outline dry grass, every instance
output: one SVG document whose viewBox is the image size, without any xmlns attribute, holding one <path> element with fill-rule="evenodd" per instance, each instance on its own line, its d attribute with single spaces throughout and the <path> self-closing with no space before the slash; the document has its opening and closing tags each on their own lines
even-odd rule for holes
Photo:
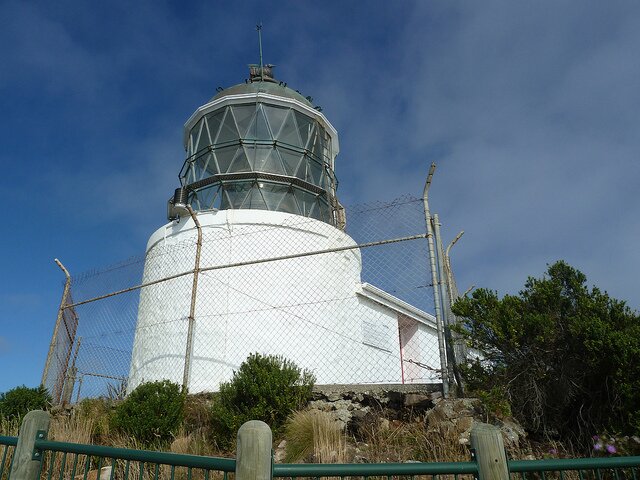
<svg viewBox="0 0 640 480">
<path fill-rule="evenodd" d="M 0 435 L 7 436 L 18 436 L 19 431 L 20 423 L 18 419 L 6 419 L 0 415 Z"/>
<path fill-rule="evenodd" d="M 51 423 L 49 431 L 49 438 L 55 441 L 86 444 L 92 443 L 92 439 L 95 426 L 94 419 L 84 416 L 75 415 L 71 415 L 57 416 L 53 417 Z"/>
<path fill-rule="evenodd" d="M 221 452 L 215 448 L 208 438 L 206 429 L 198 429 L 189 433 L 183 430 L 179 431 L 170 446 L 170 451 L 174 453 L 198 455 L 203 456 L 221 456 Z"/>
<path fill-rule="evenodd" d="M 383 420 L 365 429 L 363 441 L 358 446 L 360 460 L 373 463 L 417 461 L 424 462 L 439 462 L 466 461 L 470 460 L 468 447 L 459 443 L 459 432 L 443 424 L 427 430 L 422 422 L 389 422 Z"/>
<path fill-rule="evenodd" d="M 347 440 L 341 427 L 329 413 L 315 411 L 301 411 L 293 414 L 290 418 L 285 428 L 285 436 L 287 443 L 285 460 L 290 463 L 305 461 L 316 463 L 344 463 L 347 459 Z"/>
</svg>

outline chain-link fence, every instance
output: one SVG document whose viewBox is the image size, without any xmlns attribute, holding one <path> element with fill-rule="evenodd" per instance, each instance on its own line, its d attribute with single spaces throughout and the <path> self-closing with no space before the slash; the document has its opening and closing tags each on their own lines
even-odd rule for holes
<svg viewBox="0 0 640 480">
<path fill-rule="evenodd" d="M 187 215 L 153 233 L 146 254 L 102 270 L 70 278 L 70 290 L 65 296 L 43 381 L 57 402 L 74 402 L 83 397 L 118 396 L 144 382 L 165 379 L 187 386 L 189 392 L 216 391 L 251 353 L 280 355 L 313 372 L 317 384 L 432 383 L 441 381 L 442 373 L 436 319 L 432 316 L 433 298 L 423 203 L 421 198 L 404 197 L 391 202 L 348 207 L 345 232 L 315 219 L 279 212 L 252 210 L 228 210 L 197 214 L 197 224 Z"/>
</svg>

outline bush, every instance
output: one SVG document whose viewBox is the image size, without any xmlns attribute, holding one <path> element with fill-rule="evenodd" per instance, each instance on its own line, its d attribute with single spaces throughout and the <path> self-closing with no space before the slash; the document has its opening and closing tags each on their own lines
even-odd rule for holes
<svg viewBox="0 0 640 480">
<path fill-rule="evenodd" d="M 245 422 L 251 420 L 261 420 L 268 424 L 274 433 L 278 432 L 284 424 L 289 414 L 305 405 L 311 397 L 312 390 L 315 379 L 309 371 L 303 371 L 292 362 L 281 357 L 269 355 L 265 356 L 256 353 L 249 356 L 241 365 L 238 371 L 234 372 L 231 382 L 220 384 L 220 390 L 213 406 L 213 415 L 212 422 L 217 443 L 222 448 L 226 448 L 234 442 L 238 428 Z"/>
<path fill-rule="evenodd" d="M 463 370 L 469 387 L 491 404 L 503 407 L 508 414 L 508 403 L 514 415 L 528 431 L 544 436 L 560 435 L 569 439 L 578 437 L 582 444 L 588 443 L 593 432 L 614 431 L 626 435 L 640 435 L 640 316 L 621 302 L 596 288 L 588 289 L 585 275 L 561 261 L 550 266 L 546 276 L 540 279 L 529 278 L 519 295 L 509 295 L 499 298 L 495 292 L 483 289 L 476 290 L 471 297 L 461 298 L 454 306 L 454 312 L 463 320 L 457 331 L 466 337 L 470 345 L 482 352 L 483 358 L 470 363 Z"/>
<path fill-rule="evenodd" d="M 180 386 L 166 380 L 154 382 L 145 383 L 137 387 L 122 403 L 117 406 L 112 419 L 112 426 L 122 432 L 132 436 L 137 440 L 146 445 L 151 445 L 171 439 L 177 433 L 183 418 L 185 396 L 181 391 Z"/>
<path fill-rule="evenodd" d="M 42 386 L 30 388 L 23 385 L 12 389 L 4 393 L 0 394 L 0 416 L 8 420 L 21 419 L 27 413 L 32 410 L 40 409 L 45 410 L 51 406 L 51 398 L 47 390 Z"/>
</svg>

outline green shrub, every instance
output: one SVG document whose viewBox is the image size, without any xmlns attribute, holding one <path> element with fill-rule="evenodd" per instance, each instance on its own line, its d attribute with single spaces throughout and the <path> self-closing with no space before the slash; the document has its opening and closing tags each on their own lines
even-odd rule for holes
<svg viewBox="0 0 640 480">
<path fill-rule="evenodd" d="M 302 370 L 291 361 L 278 356 L 269 355 L 265 356 L 256 353 L 250 355 L 234 374 L 230 382 L 221 384 L 219 393 L 214 403 L 212 422 L 217 443 L 222 448 L 227 448 L 234 442 L 238 428 L 245 422 L 251 420 L 261 420 L 268 424 L 275 434 L 281 429 L 290 413 L 304 406 L 310 398 L 315 379 L 310 372 Z"/>
<path fill-rule="evenodd" d="M 0 416 L 8 420 L 19 419 L 32 410 L 40 409 L 45 410 L 51 406 L 51 398 L 47 390 L 42 386 L 30 388 L 23 385 L 12 389 L 4 393 L 0 394 Z"/>
<path fill-rule="evenodd" d="M 483 396 L 483 402 L 507 414 L 510 406 L 512 413 L 528 431 L 543 437 L 560 436 L 589 444 L 594 432 L 618 432 L 623 435 L 640 436 L 640 314 L 597 288 L 588 288 L 584 274 L 560 260 L 549 267 L 546 275 L 539 279 L 530 277 L 518 295 L 509 295 L 499 298 L 496 292 L 480 289 L 456 302 L 452 310 L 462 320 L 456 331 L 466 338 L 470 346 L 482 352 L 482 360 L 469 363 L 462 371 L 468 383 L 469 390 Z"/>
<path fill-rule="evenodd" d="M 138 386 L 122 403 L 118 405 L 112 418 L 112 426 L 122 432 L 132 436 L 137 440 L 146 445 L 153 445 L 171 439 L 179 428 L 183 418 L 185 396 L 181 391 L 180 386 L 166 380 L 147 383 Z"/>
</svg>

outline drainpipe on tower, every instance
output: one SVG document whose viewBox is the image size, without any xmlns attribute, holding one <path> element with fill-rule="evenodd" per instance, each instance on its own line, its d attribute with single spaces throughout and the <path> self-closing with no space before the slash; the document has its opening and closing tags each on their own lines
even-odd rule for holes
<svg viewBox="0 0 640 480">
<path fill-rule="evenodd" d="M 188 320 L 188 326 L 183 376 L 182 387 L 182 392 L 186 393 L 188 389 L 193 346 L 193 338 L 195 327 L 195 309 L 197 296 L 198 280 L 200 269 L 200 261 L 202 245 L 202 229 L 196 213 L 192 208 L 188 201 L 188 191 L 184 188 L 177 188 L 174 196 L 173 207 L 180 210 L 187 211 L 196 226 L 197 232 L 197 239 L 191 296 L 190 309 Z"/>
</svg>

